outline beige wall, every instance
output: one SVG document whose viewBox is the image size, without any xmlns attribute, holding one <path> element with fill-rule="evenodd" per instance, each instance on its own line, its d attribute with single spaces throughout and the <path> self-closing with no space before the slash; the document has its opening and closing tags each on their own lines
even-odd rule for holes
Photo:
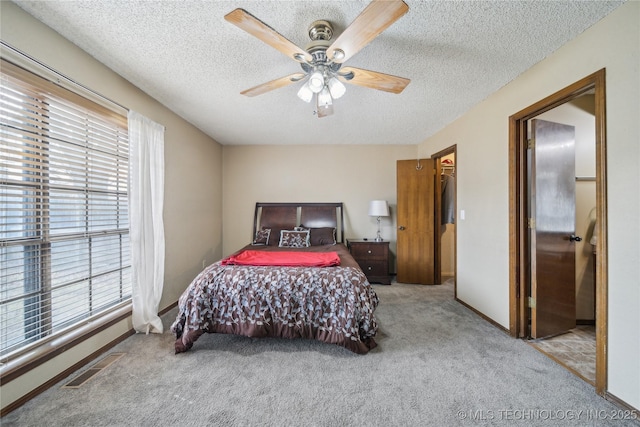
<svg viewBox="0 0 640 427">
<path fill-rule="evenodd" d="M 223 148 L 59 36 L 18 9 L 14 4 L 2 1 L 2 39 L 112 99 L 167 126 L 166 141 L 165 218 L 167 249 L 165 290 L 161 307 L 173 302 L 203 265 L 227 255 L 249 242 L 255 201 L 345 201 L 347 237 L 375 236 L 376 220 L 367 216 L 368 200 L 383 198 L 392 204 L 392 217 L 383 222 L 383 237 L 395 243 L 395 160 L 425 157 L 457 143 L 456 169 L 458 208 L 466 211 L 466 218 L 457 222 L 458 298 L 508 328 L 508 116 L 602 67 L 607 67 L 607 88 L 609 192 L 609 392 L 632 405 L 640 408 L 640 326 L 638 278 L 640 261 L 638 212 L 640 208 L 639 181 L 640 160 L 638 126 L 640 90 L 638 80 L 640 2 L 629 2 L 606 18 L 419 146 L 388 146 L 310 145 L 293 147 L 271 146 L 227 146 Z M 42 368 L 0 390 L 4 405 L 96 349 L 131 326 L 119 324 L 77 350 L 69 351 L 51 362 L 52 369 Z"/>
<path fill-rule="evenodd" d="M 201 258 L 209 261 L 221 258 L 222 249 L 222 147 L 214 141 L 113 72 L 39 22 L 10 2 L 2 1 L 0 5 L 1 18 L 0 33 L 2 40 L 84 85 L 128 108 L 139 112 L 166 127 L 165 138 L 165 199 L 164 216 L 166 247 L 165 279 L 163 296 L 160 305 L 161 309 L 175 303 L 181 293 L 201 268 Z M 119 323 L 80 345 L 66 351 L 61 355 L 20 378 L 2 386 L 0 390 L 4 407 L 132 328 L 130 319 Z"/>
<path fill-rule="evenodd" d="M 396 226 L 396 160 L 416 159 L 416 145 L 312 145 L 290 146 L 252 146 L 224 146 L 223 218 L 224 222 L 223 252 L 226 256 L 250 242 L 255 202 L 343 202 L 345 206 L 345 237 L 350 238 L 375 237 L 377 229 L 376 219 L 367 216 L 369 200 L 386 199 L 390 204 L 391 217 L 381 219 L 381 236 L 390 242 L 391 251 L 395 254 Z"/>
<path fill-rule="evenodd" d="M 524 73 L 437 134 L 419 144 L 420 157 L 427 157 L 453 144 L 457 144 L 456 172 L 457 180 L 458 210 L 465 210 L 466 219 L 457 221 L 457 290 L 459 298 L 506 328 L 509 324 L 509 262 L 508 117 L 551 94 L 602 68 L 606 68 L 608 219 L 608 391 L 632 406 L 640 409 L 640 287 L 637 282 L 640 275 L 640 223 L 638 217 L 640 210 L 640 135 L 637 123 L 640 116 L 640 25 L 640 2 L 631 1 L 623 5 L 597 24 Z"/>
</svg>

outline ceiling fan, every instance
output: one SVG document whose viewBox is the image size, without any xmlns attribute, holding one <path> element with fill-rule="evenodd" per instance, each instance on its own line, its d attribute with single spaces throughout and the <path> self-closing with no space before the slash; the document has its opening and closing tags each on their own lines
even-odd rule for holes
<svg viewBox="0 0 640 427">
<path fill-rule="evenodd" d="M 303 71 L 273 80 L 245 90 L 241 94 L 252 97 L 298 82 L 304 81 L 297 96 L 305 102 L 311 102 L 315 95 L 318 118 L 324 117 L 333 113 L 333 100 L 342 96 L 347 91 L 343 83 L 347 83 L 393 93 L 401 93 L 409 83 L 409 79 L 353 67 L 342 67 L 342 64 L 354 55 L 408 11 L 408 6 L 403 0 L 373 0 L 349 26 L 332 42 L 333 28 L 330 22 L 323 20 L 313 21 L 308 31 L 311 41 L 303 50 L 245 10 L 238 8 L 225 15 L 225 20 L 235 25 L 298 62 Z"/>
</svg>

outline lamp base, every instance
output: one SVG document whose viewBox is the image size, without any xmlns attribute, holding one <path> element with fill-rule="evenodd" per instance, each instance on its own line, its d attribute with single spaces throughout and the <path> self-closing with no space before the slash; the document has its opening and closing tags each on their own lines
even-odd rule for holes
<svg viewBox="0 0 640 427">
<path fill-rule="evenodd" d="M 382 242 L 383 240 L 381 236 L 380 224 L 381 218 L 379 215 L 377 218 L 377 224 L 378 226 L 376 238 L 373 240 L 376 242 Z"/>
</svg>

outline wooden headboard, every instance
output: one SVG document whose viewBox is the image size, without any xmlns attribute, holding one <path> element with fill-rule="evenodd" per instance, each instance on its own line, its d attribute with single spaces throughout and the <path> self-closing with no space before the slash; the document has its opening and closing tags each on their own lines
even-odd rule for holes
<svg viewBox="0 0 640 427">
<path fill-rule="evenodd" d="M 329 203 L 274 203 L 257 202 L 255 208 L 252 239 L 258 229 L 265 228 L 269 228 L 277 230 L 290 229 L 296 226 L 303 225 L 310 228 L 329 227 L 336 227 L 336 240 L 340 243 L 345 243 L 344 234 L 344 223 L 343 202 Z"/>
</svg>

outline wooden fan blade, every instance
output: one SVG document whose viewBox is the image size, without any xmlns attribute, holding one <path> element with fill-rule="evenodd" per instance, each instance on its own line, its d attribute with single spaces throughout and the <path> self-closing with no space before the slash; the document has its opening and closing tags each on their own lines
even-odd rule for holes
<svg viewBox="0 0 640 427">
<path fill-rule="evenodd" d="M 229 22 L 235 25 L 296 61 L 300 62 L 302 58 L 309 62 L 313 59 L 309 53 L 303 50 L 287 39 L 272 28 L 245 10 L 238 8 L 227 14 L 224 18 Z"/>
<path fill-rule="evenodd" d="M 264 83 L 246 90 L 242 91 L 241 94 L 251 97 L 255 96 L 260 95 L 269 91 L 283 87 L 301 80 L 305 75 L 304 73 L 295 73 L 290 75 Z"/>
<path fill-rule="evenodd" d="M 353 67 L 343 67 L 339 70 L 341 75 L 353 73 L 353 78 L 348 79 L 343 76 L 339 76 L 339 79 L 343 82 L 370 88 L 398 94 L 402 92 L 406 86 L 410 83 L 410 79 L 367 70 Z"/>
<path fill-rule="evenodd" d="M 408 5 L 401 0 L 373 0 L 361 13 L 332 44 L 326 51 L 328 58 L 336 63 L 343 63 L 358 52 L 372 40 L 407 12 L 409 8 Z M 340 51 L 336 56 L 336 50 Z"/>
</svg>

